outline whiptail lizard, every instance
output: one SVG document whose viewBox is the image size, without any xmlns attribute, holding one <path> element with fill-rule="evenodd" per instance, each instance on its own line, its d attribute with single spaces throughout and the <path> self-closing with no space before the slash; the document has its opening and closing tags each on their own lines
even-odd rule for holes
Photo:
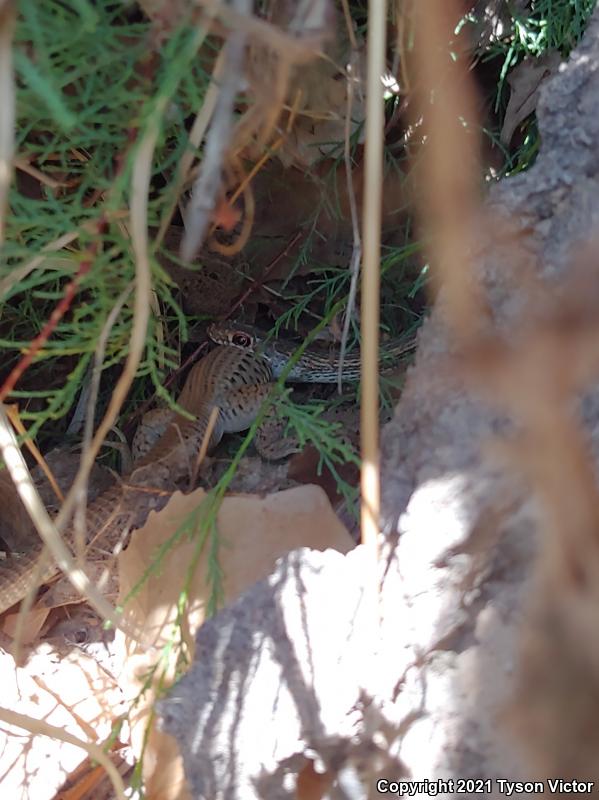
<svg viewBox="0 0 599 800">
<path fill-rule="evenodd" d="M 278 379 L 297 349 L 297 344 L 287 339 L 271 339 L 265 331 L 238 323 L 218 322 L 210 325 L 207 332 L 211 340 L 219 345 L 254 353 L 268 364 L 273 379 Z M 338 349 L 313 346 L 299 357 L 286 376 L 287 382 L 332 384 L 337 382 L 340 358 Z M 151 410 L 144 415 L 133 439 L 132 450 L 134 461 L 146 455 L 171 422 L 174 412 L 164 407 Z M 394 339 L 381 345 L 381 362 L 383 366 L 391 359 L 396 358 L 414 348 L 414 342 L 406 343 L 405 339 Z M 351 352 L 344 357 L 342 374 L 344 382 L 357 382 L 360 377 L 361 362 L 359 353 Z M 265 458 L 280 458 L 285 449 L 275 448 L 276 456 L 271 453 L 271 447 L 263 442 L 258 451 Z M 260 433 L 255 444 L 261 439 Z"/>
<path fill-rule="evenodd" d="M 210 327 L 209 335 L 219 345 L 192 367 L 178 400 L 179 405 L 197 418 L 193 421 L 179 414 L 171 414 L 167 419 L 164 432 L 129 475 L 95 499 L 87 508 L 87 542 L 119 538 L 124 526 L 141 527 L 151 510 L 163 507 L 176 483 L 190 474 L 194 460 L 204 438 L 212 409 L 217 406 L 219 414 L 209 442 L 209 451 L 216 446 L 224 434 L 242 431 L 250 427 L 272 387 L 272 381 L 281 374 L 295 348 L 292 344 L 262 339 L 255 331 L 244 326 L 218 323 Z M 49 563 L 39 576 L 37 567 L 42 547 L 41 542 L 24 555 L 13 555 L 0 563 L 0 614 L 24 598 L 36 581 L 40 585 L 49 581 L 59 572 L 55 564 Z M 310 351 L 303 354 L 288 376 L 289 381 L 331 383 L 337 381 L 338 355 Z M 360 365 L 359 356 L 349 354 L 345 360 L 343 374 L 345 380 L 358 380 Z M 70 548 L 74 547 L 74 526 L 70 524 L 62 536 Z M 384 349 L 389 356 L 406 352 L 406 346 L 397 344 Z"/>
<path fill-rule="evenodd" d="M 237 323 L 218 322 L 210 325 L 207 333 L 215 343 L 252 351 L 261 357 L 269 364 L 274 378 L 278 378 L 286 367 L 298 346 L 291 340 L 270 338 L 267 333 L 254 328 Z M 290 382 L 307 383 L 337 383 L 340 357 L 339 350 L 322 347 L 312 346 L 300 356 L 287 375 L 286 380 Z M 405 339 L 395 339 L 381 344 L 380 358 L 382 366 L 388 360 L 405 354 L 414 348 L 414 341 L 406 343 Z M 350 352 L 343 359 L 342 375 L 345 382 L 356 382 L 360 379 L 361 362 L 360 353 Z"/>
</svg>

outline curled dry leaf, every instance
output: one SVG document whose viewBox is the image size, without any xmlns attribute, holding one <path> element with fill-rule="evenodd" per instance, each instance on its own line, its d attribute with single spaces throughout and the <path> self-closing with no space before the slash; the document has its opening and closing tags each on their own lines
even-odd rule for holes
<svg viewBox="0 0 599 800">
<path fill-rule="evenodd" d="M 535 111 L 541 86 L 545 80 L 556 72 L 561 62 L 561 58 L 559 52 L 550 52 L 543 56 L 535 59 L 527 59 L 522 62 L 511 71 L 507 79 L 510 86 L 511 92 L 500 136 L 500 140 L 503 145 L 508 147 L 517 128 L 527 117 Z"/>
</svg>

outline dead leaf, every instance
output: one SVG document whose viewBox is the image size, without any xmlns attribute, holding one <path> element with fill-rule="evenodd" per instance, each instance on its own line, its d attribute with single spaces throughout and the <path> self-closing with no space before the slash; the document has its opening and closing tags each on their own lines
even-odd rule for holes
<svg viewBox="0 0 599 800">
<path fill-rule="evenodd" d="M 98 588 L 106 599 L 113 602 L 118 593 L 118 586 L 116 570 L 111 556 L 107 556 L 105 560 L 89 561 L 85 562 L 85 572 L 90 579 Z M 69 605 L 82 603 L 85 599 L 73 586 L 69 580 L 63 576 L 53 583 L 40 599 L 40 603 L 49 610 Z"/>
<path fill-rule="evenodd" d="M 352 136 L 358 133 L 360 144 L 364 139 L 365 99 L 363 91 L 363 76 L 365 72 L 365 62 L 363 42 L 359 40 L 360 51 L 352 58 L 350 45 L 345 26 L 337 27 L 336 40 L 325 45 L 328 58 L 318 58 L 293 69 L 286 95 L 289 107 L 293 109 L 293 124 L 291 130 L 285 132 L 284 140 L 275 155 L 286 168 L 294 166 L 304 170 L 313 166 L 329 156 L 336 157 L 340 144 L 344 141 L 347 111 L 348 78 L 338 65 L 344 65 L 353 60 L 352 82 L 352 100 L 350 130 Z M 264 61 L 265 54 L 259 51 L 254 53 L 249 65 L 249 77 L 259 100 L 263 92 L 264 74 L 267 66 Z M 259 156 L 259 149 L 252 155 Z"/>
<path fill-rule="evenodd" d="M 225 498 L 218 515 L 220 540 L 219 559 L 223 574 L 224 603 L 228 604 L 246 589 L 269 574 L 278 558 L 289 551 L 303 546 L 321 550 L 332 548 L 345 554 L 355 545 L 347 531 L 337 518 L 321 489 L 313 486 L 304 486 L 263 497 L 239 495 Z M 160 574 L 149 578 L 136 597 L 125 606 L 125 613 L 130 621 L 141 625 L 159 650 L 169 641 L 176 618 L 176 604 L 196 546 L 195 541 L 186 537 L 163 558 Z M 189 495 L 176 494 L 159 515 L 151 514 L 144 527 L 133 534 L 130 546 L 119 558 L 122 598 L 138 583 L 159 546 L 169 539 L 189 514 L 197 508 L 206 495 L 201 489 Z M 143 766 L 148 798 L 159 797 L 163 800 L 189 798 L 185 787 L 181 759 L 173 738 L 152 728 L 145 749 Z M 184 637 L 192 650 L 196 631 L 203 622 L 210 592 L 207 583 L 207 555 L 203 553 L 190 588 L 188 612 L 184 621 Z M 138 697 L 144 680 L 157 657 L 135 643 L 127 640 L 121 687 L 131 703 Z M 154 687 L 143 695 L 131 714 L 132 742 L 135 752 L 140 753 L 155 694 Z M 167 678 L 170 682 L 174 675 L 174 661 L 171 657 Z"/>
<path fill-rule="evenodd" d="M 339 478 L 353 485 L 357 486 L 359 482 L 359 469 L 355 464 L 345 463 L 337 466 L 337 475 L 336 477 L 326 465 L 321 467 L 319 451 L 312 445 L 307 445 L 302 451 L 291 458 L 288 472 L 289 478 L 304 484 L 316 484 L 324 490 L 332 505 L 336 506 L 344 499 L 338 488 Z"/>
<path fill-rule="evenodd" d="M 20 642 L 23 644 L 28 644 L 36 640 L 45 623 L 47 618 L 52 609 L 38 606 L 31 609 L 25 616 L 22 627 L 20 631 Z M 2 632 L 11 638 L 15 637 L 19 612 L 5 614 L 2 620 Z"/>
<path fill-rule="evenodd" d="M 549 77 L 556 72 L 561 62 L 561 57 L 559 53 L 554 51 L 535 59 L 526 59 L 516 66 L 509 74 L 507 80 L 511 88 L 511 92 L 500 136 L 500 141 L 505 147 L 509 146 L 516 128 L 531 114 L 535 111 L 542 83 Z"/>
</svg>

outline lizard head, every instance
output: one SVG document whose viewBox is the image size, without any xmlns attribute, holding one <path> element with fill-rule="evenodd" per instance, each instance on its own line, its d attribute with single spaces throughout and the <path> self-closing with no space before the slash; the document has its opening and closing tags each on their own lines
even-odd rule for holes
<svg viewBox="0 0 599 800">
<path fill-rule="evenodd" d="M 236 347 L 245 350 L 255 350 L 261 339 L 256 335 L 256 331 L 250 327 L 238 323 L 220 322 L 216 322 L 209 325 L 207 333 L 211 340 L 217 344 Z"/>
</svg>

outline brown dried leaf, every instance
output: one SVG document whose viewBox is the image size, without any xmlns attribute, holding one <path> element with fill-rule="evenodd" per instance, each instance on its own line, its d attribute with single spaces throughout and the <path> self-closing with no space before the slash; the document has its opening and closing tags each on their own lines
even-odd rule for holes
<svg viewBox="0 0 599 800">
<path fill-rule="evenodd" d="M 549 77 L 556 72 L 561 62 L 561 55 L 557 52 L 550 52 L 543 56 L 535 59 L 528 59 L 522 62 L 511 71 L 507 79 L 511 89 L 511 93 L 499 139 L 503 145 L 508 147 L 516 129 L 536 108 L 538 98 L 541 85 Z"/>
<path fill-rule="evenodd" d="M 26 615 L 19 633 L 19 641 L 23 644 L 29 644 L 36 640 L 45 623 L 47 618 L 52 609 L 38 606 L 31 609 Z M 14 638 L 17 632 L 17 622 L 19 615 L 18 610 L 17 612 L 4 615 L 2 619 L 2 632 L 11 638 Z"/>
<path fill-rule="evenodd" d="M 263 497 L 239 495 L 225 498 L 218 515 L 218 528 L 222 545 L 219 552 L 225 604 L 229 603 L 250 586 L 269 574 L 277 559 L 288 551 L 304 546 L 320 549 L 332 548 L 344 553 L 354 547 L 351 538 L 332 510 L 323 492 L 315 486 L 304 486 Z M 142 625 L 157 648 L 161 648 L 171 636 L 176 617 L 176 605 L 185 577 L 197 544 L 186 537 L 164 557 L 160 574 L 150 577 L 137 596 L 126 605 L 125 614 Z M 133 535 L 129 549 L 119 557 L 122 598 L 139 581 L 157 549 L 168 540 L 190 513 L 196 509 L 206 496 L 202 489 L 188 495 L 175 494 L 161 514 L 152 514 L 144 527 Z M 148 795 L 167 799 L 188 797 L 184 784 L 182 765 L 174 739 L 154 729 L 150 733 L 144 756 L 145 779 Z M 193 639 L 204 618 L 210 592 L 207 582 L 207 558 L 204 552 L 190 588 L 188 612 L 184 622 L 186 642 L 193 648 Z M 130 700 L 138 696 L 149 667 L 156 662 L 157 656 L 134 642 L 126 641 L 127 655 L 121 687 Z M 133 747 L 140 752 L 155 692 L 153 687 L 135 708 L 131 718 Z M 172 658 L 167 679 L 172 680 L 175 666 Z"/>
</svg>

